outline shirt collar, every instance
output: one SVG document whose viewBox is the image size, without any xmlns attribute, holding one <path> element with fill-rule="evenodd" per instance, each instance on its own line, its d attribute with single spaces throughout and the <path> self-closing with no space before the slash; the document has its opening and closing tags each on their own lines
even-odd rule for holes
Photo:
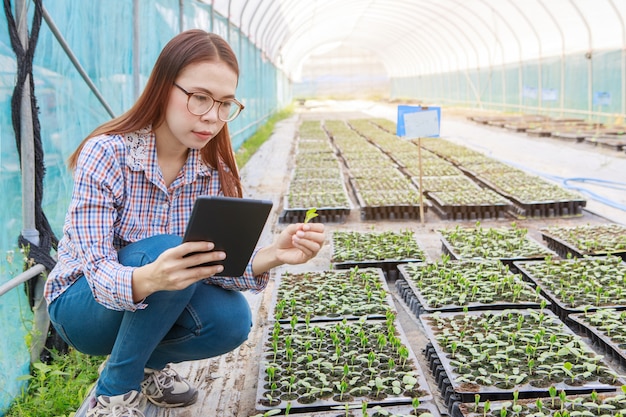
<svg viewBox="0 0 626 417">
<path fill-rule="evenodd" d="M 126 146 L 128 151 L 128 155 L 126 164 L 132 171 L 144 171 L 149 179 L 153 180 L 159 170 L 156 152 L 156 138 L 151 126 L 147 127 L 124 135 Z M 199 176 L 210 176 L 214 169 L 207 165 L 202 159 L 200 150 L 194 149 L 190 149 L 187 160 L 183 168 L 184 174 L 184 183 L 192 183 Z"/>
</svg>

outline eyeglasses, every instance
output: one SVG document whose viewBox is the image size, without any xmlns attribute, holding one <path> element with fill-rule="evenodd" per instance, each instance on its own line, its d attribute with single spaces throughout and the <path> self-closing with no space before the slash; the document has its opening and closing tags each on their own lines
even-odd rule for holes
<svg viewBox="0 0 626 417">
<path fill-rule="evenodd" d="M 190 113 L 199 116 L 203 115 L 210 111 L 217 102 L 219 104 L 218 111 L 218 118 L 224 122 L 229 122 L 235 119 L 245 107 L 242 103 L 235 99 L 229 99 L 221 101 L 215 99 L 211 96 L 207 94 L 198 92 L 189 92 L 176 83 L 172 83 L 186 95 L 187 95 L 187 108 Z"/>
</svg>

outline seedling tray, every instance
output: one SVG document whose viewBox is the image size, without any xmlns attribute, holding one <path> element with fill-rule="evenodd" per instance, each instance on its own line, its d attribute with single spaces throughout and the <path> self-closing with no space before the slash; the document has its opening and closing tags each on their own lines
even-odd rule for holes
<svg viewBox="0 0 626 417">
<path fill-rule="evenodd" d="M 582 216 L 582 211 L 586 204 L 586 200 L 555 201 L 539 202 L 524 202 L 520 201 L 513 196 L 504 196 L 513 202 L 513 214 L 521 218 L 542 218 L 565 217 L 577 217 Z"/>
<path fill-rule="evenodd" d="M 599 305 L 590 305 L 575 307 L 567 304 L 563 297 L 557 294 L 549 288 L 543 277 L 539 277 L 530 272 L 528 266 L 535 264 L 542 264 L 546 261 L 522 261 L 520 262 L 515 262 L 515 268 L 523 275 L 524 279 L 532 283 L 541 290 L 541 294 L 545 296 L 551 303 L 552 310 L 566 323 L 570 314 L 595 311 L 601 308 L 612 308 L 618 310 L 626 309 L 626 304 L 606 303 Z M 559 279 L 552 273 L 544 278 L 548 280 L 552 279 L 557 280 Z M 572 263 L 578 260 L 557 260 L 556 262 L 560 262 Z M 615 277 L 617 282 L 620 277 Z M 584 259 L 582 262 L 586 262 Z"/>
<path fill-rule="evenodd" d="M 480 174 L 463 168 L 464 171 L 478 182 L 500 194 L 507 199 L 511 201 L 510 213 L 519 218 L 541 218 L 564 217 L 575 217 L 582 216 L 582 211 L 586 204 L 586 200 L 577 198 L 560 200 L 532 201 L 523 201 L 516 195 L 504 191 L 487 179 L 483 178 Z"/>
<path fill-rule="evenodd" d="M 425 297 L 424 292 L 429 292 L 429 287 L 422 291 L 417 284 L 411 269 L 415 267 L 426 267 L 425 262 L 408 265 L 398 265 L 401 280 L 396 281 L 396 288 L 413 313 L 418 317 L 422 314 L 427 314 L 437 312 L 458 312 L 462 311 L 520 309 L 537 309 L 542 307 L 542 300 L 545 308 L 551 303 L 543 297 L 537 294 L 535 290 L 518 275 L 514 277 L 510 271 L 504 271 L 504 265 L 499 268 L 490 268 L 489 273 L 491 277 L 500 276 L 498 279 L 491 278 L 492 281 L 502 282 L 506 280 L 510 281 L 512 285 L 519 285 L 520 291 L 524 289 L 524 293 L 519 295 L 526 300 L 520 302 L 497 300 L 490 302 L 469 301 L 462 304 L 447 304 L 435 306 Z M 458 295 L 467 295 L 470 299 L 472 295 L 469 287 L 481 288 L 481 280 L 475 280 L 467 282 L 468 292 L 456 287 L 452 291 Z M 483 263 L 488 266 L 490 261 L 448 261 L 458 266 L 459 271 L 463 270 L 465 264 L 470 268 L 472 264 Z M 532 292 L 535 301 L 528 300 Z M 490 283 L 486 278 L 484 284 Z"/>
<path fill-rule="evenodd" d="M 459 313 L 438 313 L 421 315 L 420 320 L 432 345 L 426 352 L 430 365 L 444 398 L 446 405 L 450 409 L 454 402 L 473 402 L 477 393 L 482 400 L 511 400 L 516 391 L 520 398 L 549 397 L 549 386 L 557 387 L 558 392 L 562 390 L 569 394 L 581 394 L 591 392 L 612 392 L 625 383 L 608 365 L 580 337 L 575 334 L 549 310 L 536 311 L 530 310 L 510 310 L 506 311 L 487 311 Z M 568 384 L 567 379 L 557 382 L 554 377 L 541 384 L 530 384 L 538 378 L 528 380 L 528 364 L 530 360 L 513 362 L 508 353 L 508 349 L 516 349 L 510 342 L 519 338 L 520 347 L 531 333 L 540 335 L 540 341 L 533 337 L 528 340 L 528 346 L 536 342 L 537 350 L 525 353 L 538 364 L 557 355 L 559 359 L 550 369 L 564 371 L 558 364 L 568 362 L 575 363 L 577 358 L 573 353 L 554 354 L 541 359 L 548 340 L 553 334 L 562 347 L 565 343 L 574 343 L 570 348 L 582 349 L 585 360 L 598 366 L 599 371 L 590 373 L 587 381 L 577 381 L 578 386 Z M 470 366 L 475 355 L 467 346 L 471 346 L 481 358 L 485 353 L 477 350 L 481 347 L 471 341 L 490 337 L 489 342 L 495 346 L 488 351 L 489 358 L 478 360 L 474 365 Z M 459 365 L 480 371 L 471 377 L 474 381 L 468 379 L 456 371 Z M 506 388 L 499 388 L 492 381 L 508 378 L 515 383 Z M 434 322 L 439 319 L 444 320 L 442 324 L 452 330 L 447 334 L 435 328 Z M 478 322 L 481 327 L 489 324 L 484 331 L 473 332 L 467 323 Z M 459 336 L 462 346 L 456 355 L 452 355 L 452 347 Z M 517 325 L 521 325 L 516 332 L 504 331 L 505 327 Z M 438 336 L 447 339 L 447 345 L 442 347 L 438 341 Z M 467 332 L 453 329 L 463 323 Z M 489 370 L 497 365 L 500 371 L 494 373 Z M 489 381 L 486 386 L 477 381 Z M 611 379 L 610 384 L 601 378 Z M 542 335 L 539 331 L 539 327 L 544 331 Z M 517 322 L 520 317 L 523 321 Z"/>
<path fill-rule="evenodd" d="M 346 217 L 350 215 L 351 209 L 350 207 L 322 207 L 317 209 L 318 216 L 310 220 L 310 222 L 333 223 L 343 223 L 346 219 Z M 303 223 L 306 217 L 306 212 L 311 208 L 284 208 L 279 218 L 279 223 Z"/>
<path fill-rule="evenodd" d="M 361 206 L 361 220 L 405 220 L 420 219 L 419 205 L 392 205 L 388 206 Z M 427 205 L 424 203 L 424 212 L 427 212 Z"/>
<path fill-rule="evenodd" d="M 606 256 L 610 253 L 604 250 L 600 251 L 586 251 L 575 246 L 575 244 L 563 240 L 546 231 L 542 231 L 542 238 L 550 249 L 555 251 L 561 257 L 566 259 L 571 256 L 573 256 L 581 258 L 587 256 Z M 619 256 L 626 261 L 626 250 L 611 252 L 610 255 Z"/>
<path fill-rule="evenodd" d="M 510 210 L 510 205 L 505 203 L 498 204 L 456 205 L 446 204 L 438 198 L 436 192 L 432 192 L 427 194 L 432 203 L 432 208 L 439 217 L 445 220 L 492 220 L 503 219 Z"/>
<path fill-rule="evenodd" d="M 413 232 L 408 230 L 393 232 L 344 232 L 338 231 L 333 233 L 332 240 L 331 261 L 334 269 L 369 268 L 378 268 L 382 269 L 387 279 L 393 282 L 397 277 L 397 266 L 401 264 L 424 261 L 427 257 L 426 253 L 418 243 Z"/>
<path fill-rule="evenodd" d="M 584 318 L 589 315 L 600 314 L 613 314 L 620 317 L 620 313 L 608 308 L 607 310 L 599 311 L 595 313 L 580 314 L 573 314 L 568 317 L 573 323 L 577 325 L 579 331 L 583 333 L 592 340 L 593 343 L 597 345 L 612 358 L 618 362 L 622 367 L 626 367 L 626 340 L 623 335 L 624 331 L 618 337 L 622 338 L 618 341 L 616 335 L 612 335 L 602 330 Z M 621 329 L 626 328 L 623 319 Z"/>
<path fill-rule="evenodd" d="M 514 404 L 510 401 L 496 401 L 490 402 L 489 411 L 485 411 L 485 403 L 481 401 L 478 405 L 457 402 L 452 406 L 451 417 L 498 417 L 502 415 L 520 417 L 535 417 L 539 416 L 550 417 L 557 415 L 576 415 L 592 417 L 609 416 L 614 415 L 615 411 L 626 408 L 626 397 L 612 393 L 604 393 L 593 396 L 589 394 L 571 395 L 566 395 L 562 405 L 561 393 L 557 393 L 554 399 L 546 398 L 541 399 L 541 410 L 539 409 L 536 399 L 520 399 Z M 514 405 L 519 406 L 518 412 L 513 410 Z"/>
<path fill-rule="evenodd" d="M 420 402 L 430 402 L 433 398 L 423 373 L 395 316 L 382 320 L 366 320 L 342 322 L 320 322 L 307 325 L 301 323 L 294 326 L 277 323 L 265 332 L 257 389 L 256 409 L 260 410 L 277 409 L 286 410 L 287 403 L 291 401 L 291 411 L 295 413 L 344 409 L 346 404 L 353 405 L 357 408 L 366 400 L 371 407 L 378 405 L 383 406 L 410 405 L 413 398 L 419 398 Z M 370 395 L 378 391 L 375 387 L 367 389 L 367 379 L 375 381 L 378 377 L 389 388 L 399 383 L 400 390 L 398 394 L 386 389 L 385 396 L 375 397 Z M 323 381 L 326 385 L 326 396 L 321 393 L 308 401 L 304 401 L 307 391 L 314 392 L 308 384 L 312 384 Z M 391 324 L 395 343 L 387 342 L 383 347 L 380 343 L 381 334 L 388 338 Z M 377 358 L 395 358 L 391 373 L 388 363 L 377 363 Z M 340 393 L 338 385 L 342 380 L 347 382 L 343 400 L 338 397 Z M 286 395 L 292 382 L 298 398 L 288 399 Z M 272 372 L 275 386 L 273 391 L 268 377 Z M 401 347 L 404 353 L 406 362 L 397 355 Z M 276 355 L 273 346 L 274 340 L 278 341 Z M 286 343 L 289 337 L 291 341 L 289 350 Z M 366 363 L 365 358 L 376 358 L 371 361 Z M 411 391 L 404 391 L 409 383 Z M 311 344 L 307 350 L 306 341 Z"/>
<path fill-rule="evenodd" d="M 547 256 L 557 256 L 557 254 L 551 250 L 543 246 L 531 237 L 527 236 L 524 238 L 528 241 L 536 244 L 538 250 L 534 253 L 530 253 L 526 256 L 510 257 L 487 257 L 483 258 L 477 257 L 465 257 L 455 251 L 454 246 L 442 235 L 439 236 L 442 243 L 442 251 L 444 255 L 449 255 L 452 260 L 462 260 L 466 259 L 479 260 L 481 259 L 492 260 L 496 259 L 508 266 L 513 272 L 517 272 L 515 262 L 519 261 L 538 260 L 543 260 Z"/>
<path fill-rule="evenodd" d="M 297 411 L 293 412 L 299 414 L 289 414 L 301 417 L 346 417 L 346 415 L 353 417 L 415 417 L 413 406 L 404 405 L 390 406 L 380 406 L 382 405 L 371 406 L 367 403 L 368 407 L 366 414 L 362 413 L 362 404 L 353 404 L 349 406 L 349 414 L 346 414 L 346 410 L 345 406 L 333 407 L 331 411 L 307 412 L 304 416 Z M 417 412 L 417 416 L 431 417 L 441 417 L 441 414 L 436 405 L 431 402 L 420 402 Z"/>
<path fill-rule="evenodd" d="M 279 277 L 276 291 L 274 291 L 270 319 L 275 321 L 277 311 L 281 311 L 279 322 L 284 323 L 289 323 L 295 315 L 297 321 L 301 323 L 308 319 L 312 322 L 322 321 L 353 320 L 364 318 L 385 318 L 387 312 L 394 308 L 394 303 L 382 270 L 378 268 L 365 268 L 353 270 L 322 271 L 299 273 L 285 273 Z"/>
</svg>

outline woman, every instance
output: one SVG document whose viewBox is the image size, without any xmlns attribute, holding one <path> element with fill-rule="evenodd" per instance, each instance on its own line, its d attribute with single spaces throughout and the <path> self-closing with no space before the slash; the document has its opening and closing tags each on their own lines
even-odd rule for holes
<svg viewBox="0 0 626 417">
<path fill-rule="evenodd" d="M 109 355 L 96 386 L 88 416 L 140 416 L 145 399 L 164 407 L 186 406 L 196 401 L 197 391 L 167 364 L 213 357 L 231 351 L 246 340 L 251 326 L 250 308 L 239 290 L 261 291 L 266 287 L 270 269 L 283 264 L 302 264 L 317 255 L 325 240 L 323 224 L 293 224 L 286 227 L 271 245 L 256 249 L 242 277 L 216 277 L 223 267 L 199 265 L 224 259 L 227 254 L 213 250 L 213 242 L 181 242 L 194 200 L 201 195 L 243 196 L 227 126 L 244 107 L 234 98 L 239 72 L 237 60 L 229 45 L 219 36 L 199 30 L 189 30 L 174 37 L 161 52 L 143 93 L 128 112 L 102 125 L 85 139 L 69 160 L 74 173 L 74 188 L 58 252 L 58 263 L 47 279 L 46 294 L 52 323 L 65 340 L 79 351 L 94 355 Z"/>
</svg>

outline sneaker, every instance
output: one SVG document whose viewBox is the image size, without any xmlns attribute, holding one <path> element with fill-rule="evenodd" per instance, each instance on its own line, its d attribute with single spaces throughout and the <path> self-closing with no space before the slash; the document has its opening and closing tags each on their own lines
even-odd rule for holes
<svg viewBox="0 0 626 417">
<path fill-rule="evenodd" d="M 168 365 L 162 370 L 145 369 L 144 379 L 141 385 L 142 391 L 148 400 L 157 406 L 170 408 L 173 407 L 182 407 L 190 405 L 196 402 L 198 395 L 197 389 L 193 387 L 174 370 Z"/>
<path fill-rule="evenodd" d="M 128 393 L 116 396 L 107 396 L 101 395 L 96 398 L 92 396 L 90 407 L 87 413 L 87 417 L 145 417 L 142 411 L 145 405 L 145 398 L 139 391 L 130 391 Z"/>
</svg>

